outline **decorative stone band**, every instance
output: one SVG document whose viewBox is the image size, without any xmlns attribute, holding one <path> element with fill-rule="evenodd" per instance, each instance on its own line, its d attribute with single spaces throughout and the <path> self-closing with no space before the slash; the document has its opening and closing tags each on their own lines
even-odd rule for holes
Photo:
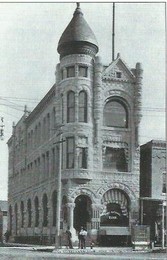
<svg viewBox="0 0 167 260">
<path fill-rule="evenodd" d="M 60 59 L 61 59 L 66 56 L 72 54 L 84 54 L 89 55 L 93 57 L 95 56 L 98 50 L 98 47 L 95 45 L 87 42 L 83 42 L 85 43 L 78 41 L 79 42 L 74 41 L 76 42 L 65 43 L 65 44 L 60 46 L 59 49 L 60 54 L 61 52 Z"/>
</svg>

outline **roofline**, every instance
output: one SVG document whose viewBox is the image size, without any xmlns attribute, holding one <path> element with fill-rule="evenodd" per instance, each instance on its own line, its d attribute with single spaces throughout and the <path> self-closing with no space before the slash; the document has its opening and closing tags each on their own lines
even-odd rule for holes
<svg viewBox="0 0 167 260">
<path fill-rule="evenodd" d="M 153 139 L 149 141 L 144 144 L 143 143 L 140 147 L 148 146 L 151 145 L 149 146 L 153 145 L 152 146 L 157 144 L 161 144 L 164 148 L 165 147 L 167 146 L 167 142 L 164 140 Z"/>
<path fill-rule="evenodd" d="M 29 123 L 34 117 L 38 112 L 42 106 L 44 104 L 52 98 L 55 94 L 55 89 L 56 85 L 55 83 L 47 93 L 37 105 L 31 112 L 26 119 L 26 122 Z"/>
</svg>

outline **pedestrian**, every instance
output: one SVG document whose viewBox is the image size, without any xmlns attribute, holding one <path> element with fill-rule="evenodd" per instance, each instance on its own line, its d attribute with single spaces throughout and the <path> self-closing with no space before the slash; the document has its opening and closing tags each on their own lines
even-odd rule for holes
<svg viewBox="0 0 167 260">
<path fill-rule="evenodd" d="M 4 235 L 5 237 L 5 242 L 8 242 L 10 236 L 10 232 L 7 230 Z"/>
<path fill-rule="evenodd" d="M 40 243 L 42 246 L 43 242 L 43 234 L 41 230 L 40 237 Z"/>
<path fill-rule="evenodd" d="M 72 235 L 70 231 L 70 230 L 69 226 L 67 230 L 66 229 L 67 241 L 67 246 L 71 249 L 73 249 L 72 242 L 71 237 L 72 239 Z"/>
<path fill-rule="evenodd" d="M 81 246 L 81 239 L 80 230 L 78 233 L 78 241 L 79 239 L 78 247 L 80 250 Z"/>
<path fill-rule="evenodd" d="M 80 240 L 79 243 L 82 250 L 84 248 L 85 250 L 86 246 L 86 240 L 87 232 L 82 226 L 81 229 L 79 233 L 79 238 Z"/>
</svg>

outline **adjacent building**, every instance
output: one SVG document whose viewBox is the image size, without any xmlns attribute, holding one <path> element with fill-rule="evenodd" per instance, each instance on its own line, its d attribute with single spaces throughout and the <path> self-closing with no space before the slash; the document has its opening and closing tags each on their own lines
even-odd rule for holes
<svg viewBox="0 0 167 260">
<path fill-rule="evenodd" d="M 4 238 L 4 234 L 6 233 L 7 229 L 7 216 L 8 206 L 8 202 L 3 200 L 0 200 L 0 242 L 3 242 Z"/>
<path fill-rule="evenodd" d="M 139 221 L 139 182 L 140 152 L 138 140 L 138 132 L 141 115 L 142 66 L 137 62 L 135 68 L 129 68 L 118 53 L 116 59 L 107 65 L 102 64 L 101 59 L 97 55 L 99 47 L 95 35 L 85 20 L 82 12 L 78 4 L 70 22 L 60 38 L 57 49 L 60 56 L 60 61 L 56 68 L 56 82 L 34 110 L 30 114 L 25 107 L 24 114 L 17 124 L 13 126 L 13 133 L 8 142 L 9 154 L 9 185 L 8 189 L 9 209 L 9 219 L 8 226 L 12 240 L 33 243 L 43 241 L 43 243 L 54 243 L 56 228 L 56 208 L 60 201 L 61 212 L 60 225 L 62 236 L 68 225 L 72 233 L 73 241 L 77 240 L 77 233 L 81 226 L 85 227 L 92 238 L 97 239 L 103 244 L 113 241 L 117 244 L 124 243 L 131 234 L 131 225 Z M 61 198 L 58 202 L 57 197 L 61 187 Z"/>
<path fill-rule="evenodd" d="M 166 170 L 166 158 L 167 150 L 165 141 L 157 140 L 151 140 L 151 141 L 141 146 L 141 151 L 140 172 L 141 170 L 140 179 L 140 193 L 141 199 L 140 197 L 141 213 L 141 224 L 149 225 L 151 228 L 151 238 L 155 243 L 164 245 L 166 242 L 166 197 L 167 193 L 166 188 L 167 183 Z"/>
</svg>

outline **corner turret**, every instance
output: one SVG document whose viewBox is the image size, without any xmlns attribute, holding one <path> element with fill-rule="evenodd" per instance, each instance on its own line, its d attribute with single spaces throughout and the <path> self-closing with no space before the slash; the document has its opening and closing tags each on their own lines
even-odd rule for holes
<svg viewBox="0 0 167 260">
<path fill-rule="evenodd" d="M 73 17 L 69 24 L 66 28 L 61 37 L 59 41 L 57 50 L 60 55 L 60 59 L 64 57 L 65 56 L 72 54 L 88 54 L 91 56 L 95 56 L 98 51 L 98 44 L 95 36 L 93 32 L 86 21 L 85 20 L 83 16 L 83 14 L 78 3 L 77 2 L 77 7 L 73 15 Z"/>
</svg>

